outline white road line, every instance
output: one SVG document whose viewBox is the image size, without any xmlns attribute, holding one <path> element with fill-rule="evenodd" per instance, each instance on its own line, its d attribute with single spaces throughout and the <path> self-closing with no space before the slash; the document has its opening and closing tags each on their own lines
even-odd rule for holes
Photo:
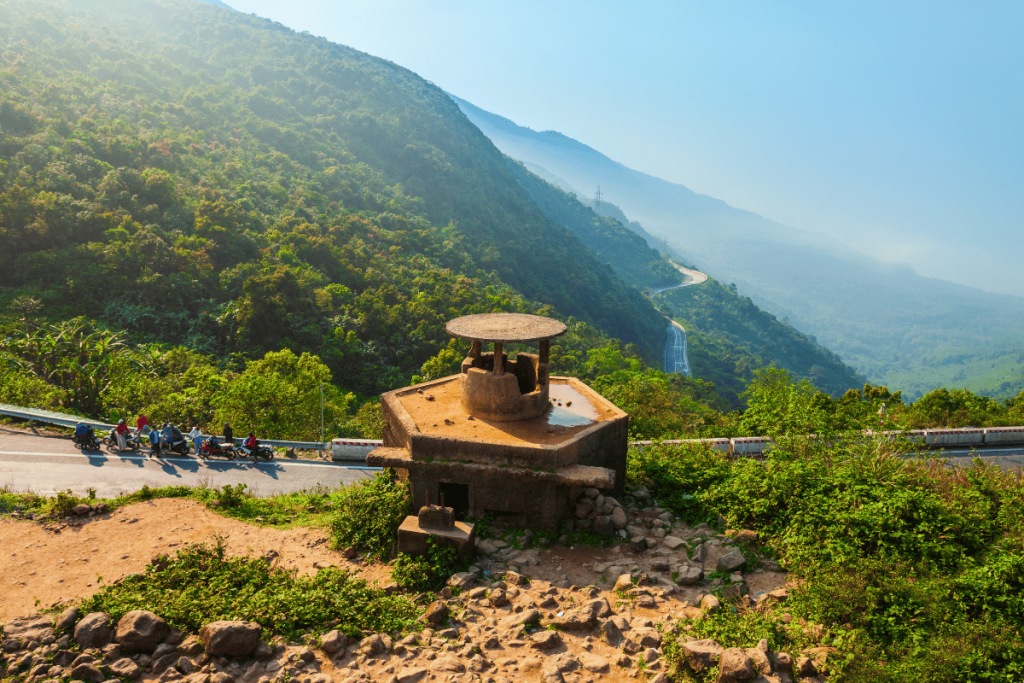
<svg viewBox="0 0 1024 683">
<path fill-rule="evenodd" d="M 196 463 L 206 465 L 213 463 L 257 464 L 247 460 L 217 460 L 209 461 L 190 458 L 151 458 L 143 456 L 128 456 L 96 454 L 62 454 L 35 452 L 0 451 L 0 455 L 38 456 L 64 458 L 109 459 L 115 462 L 119 461 L 165 463 Z M 261 464 L 297 465 L 301 467 L 308 467 L 376 470 L 381 468 L 363 466 L 352 466 L 315 463 L 307 463 L 300 461 L 265 461 Z"/>
</svg>

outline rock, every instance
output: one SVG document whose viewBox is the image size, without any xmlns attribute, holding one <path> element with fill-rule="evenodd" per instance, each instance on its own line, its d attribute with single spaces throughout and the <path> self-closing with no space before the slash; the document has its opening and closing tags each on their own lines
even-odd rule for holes
<svg viewBox="0 0 1024 683">
<path fill-rule="evenodd" d="M 578 670 L 581 666 L 580 660 L 568 653 L 564 653 L 548 658 L 544 665 L 544 669 L 553 668 L 561 672 L 566 673 Z"/>
<path fill-rule="evenodd" d="M 109 644 L 113 636 L 113 632 L 108 623 L 110 617 L 105 613 L 97 612 L 87 615 L 79 621 L 74 630 L 74 638 L 82 650 L 93 648 L 101 648 Z"/>
<path fill-rule="evenodd" d="M 71 678 L 77 680 L 85 681 L 93 683 L 101 683 L 106 680 L 106 676 L 94 665 L 90 663 L 82 663 L 72 669 L 71 674 Z"/>
<path fill-rule="evenodd" d="M 674 516 L 669 512 L 665 512 L 661 514 L 656 518 L 667 524 L 671 524 L 674 520 Z"/>
<path fill-rule="evenodd" d="M 783 568 L 776 561 L 769 559 L 762 559 L 760 563 L 761 568 L 766 571 L 775 572 L 784 572 Z"/>
<path fill-rule="evenodd" d="M 648 665 L 652 664 L 659 659 L 660 656 L 658 652 L 655 648 L 646 648 L 641 654 L 640 658 L 644 663 Z"/>
<path fill-rule="evenodd" d="M 571 610 L 565 612 L 560 616 L 553 617 L 550 623 L 564 630 L 572 630 L 589 629 L 594 625 L 595 617 L 593 611 L 587 608 Z"/>
<path fill-rule="evenodd" d="M 465 667 L 458 659 L 453 656 L 442 656 L 432 662 L 430 666 L 431 671 L 440 672 L 461 673 L 465 671 Z"/>
<path fill-rule="evenodd" d="M 642 648 L 659 648 L 662 643 L 662 636 L 655 628 L 640 628 L 632 632 L 630 638 Z"/>
<path fill-rule="evenodd" d="M 154 613 L 144 610 L 134 610 L 127 613 L 118 621 L 114 640 L 122 646 L 126 652 L 139 652 L 152 653 L 160 642 L 168 635 L 169 628 L 166 622 Z"/>
<path fill-rule="evenodd" d="M 552 631 L 540 631 L 530 636 L 531 646 L 542 650 L 554 648 L 562 644 L 562 639 L 558 632 Z"/>
<path fill-rule="evenodd" d="M 619 653 L 620 654 L 613 655 L 611 659 L 611 663 L 616 666 L 622 668 L 626 669 L 631 668 L 632 664 L 631 658 L 625 654 Z"/>
<path fill-rule="evenodd" d="M 444 622 L 449 617 L 449 609 L 445 602 L 439 600 L 434 602 L 429 606 L 424 614 L 424 618 L 428 623 L 437 624 Z"/>
<path fill-rule="evenodd" d="M 696 672 L 702 671 L 716 665 L 724 649 L 717 641 L 706 639 L 681 643 L 680 647 L 691 669 Z"/>
<path fill-rule="evenodd" d="M 716 596 L 709 594 L 703 597 L 700 603 L 700 607 L 706 614 L 712 614 L 721 608 L 721 603 Z"/>
<path fill-rule="evenodd" d="M 610 516 L 612 524 L 615 530 L 625 529 L 628 523 L 628 519 L 624 510 L 620 507 L 615 507 Z"/>
<path fill-rule="evenodd" d="M 584 491 L 584 495 L 588 498 L 592 499 L 597 498 L 600 494 L 599 490 L 595 488 L 589 488 Z"/>
<path fill-rule="evenodd" d="M 601 515 L 594 519 L 593 527 L 593 531 L 599 535 L 608 536 L 613 535 L 615 528 L 611 520 L 611 517 L 607 515 Z"/>
<path fill-rule="evenodd" d="M 743 683 L 752 679 L 754 675 L 754 667 L 751 660 L 742 648 L 727 648 L 719 655 L 719 675 L 716 683 Z"/>
<path fill-rule="evenodd" d="M 760 641 L 764 644 L 764 648 L 760 648 L 760 642 L 758 647 L 749 648 L 745 650 L 747 656 L 749 657 L 756 672 L 763 675 L 767 675 L 772 673 L 772 666 L 767 654 L 767 640 Z"/>
<path fill-rule="evenodd" d="M 484 539 L 477 544 L 477 553 L 481 555 L 491 555 L 498 551 L 497 546 L 489 540 Z"/>
<path fill-rule="evenodd" d="M 409 667 L 398 671 L 397 678 L 398 683 L 417 683 L 427 675 L 428 671 L 426 668 L 420 667 Z"/>
<path fill-rule="evenodd" d="M 260 641 L 262 633 L 262 627 L 256 623 L 240 621 L 225 621 L 211 622 L 201 628 L 199 636 L 207 654 L 211 656 L 225 655 L 238 657 L 251 654 L 255 649 Z"/>
<path fill-rule="evenodd" d="M 592 611 L 595 617 L 600 618 L 606 618 L 612 614 L 612 609 L 607 599 L 603 598 L 597 598 L 589 603 L 587 607 Z"/>
<path fill-rule="evenodd" d="M 561 672 L 555 668 L 546 668 L 541 671 L 540 683 L 565 683 L 565 680 Z"/>
<path fill-rule="evenodd" d="M 508 603 L 508 599 L 504 590 L 498 589 L 492 592 L 488 598 L 491 605 L 495 607 L 500 607 Z"/>
<path fill-rule="evenodd" d="M 647 545 L 646 540 L 642 535 L 632 536 L 629 543 L 631 550 L 638 553 L 643 552 L 647 549 Z"/>
<path fill-rule="evenodd" d="M 178 651 L 185 656 L 194 657 L 199 655 L 203 652 L 203 648 L 202 644 L 197 637 L 190 635 L 177 647 Z"/>
<path fill-rule="evenodd" d="M 472 586 L 476 580 L 476 575 L 471 572 L 460 572 L 451 576 L 448 581 L 448 585 L 455 588 L 466 589 Z"/>
<path fill-rule="evenodd" d="M 672 550 L 676 550 L 680 547 L 685 545 L 685 541 L 678 537 L 674 536 L 666 535 L 663 542 L 666 547 Z"/>
<path fill-rule="evenodd" d="M 776 652 L 772 658 L 775 670 L 779 672 L 787 673 L 791 672 L 793 663 L 791 655 L 785 652 Z"/>
<path fill-rule="evenodd" d="M 801 657 L 796 660 L 794 672 L 799 678 L 812 677 L 817 676 L 818 672 L 814 662 L 810 657 Z"/>
<path fill-rule="evenodd" d="M 702 570 L 698 567 L 690 565 L 684 565 L 686 566 L 681 566 L 676 576 L 675 581 L 680 585 L 694 585 L 701 581 L 704 574 Z"/>
<path fill-rule="evenodd" d="M 80 516 L 85 516 L 92 512 L 93 510 L 92 506 L 87 504 L 80 504 L 73 507 L 73 511 L 75 515 Z"/>
<path fill-rule="evenodd" d="M 48 615 L 34 615 L 25 617 L 17 617 L 9 621 L 4 627 L 4 634 L 8 640 L 21 641 L 21 643 L 40 642 L 45 639 L 54 637 L 54 631 L 52 617 Z"/>
<path fill-rule="evenodd" d="M 177 653 L 173 652 L 154 659 L 152 666 L 154 672 L 159 673 L 174 665 L 178 661 L 179 657 Z"/>
<path fill-rule="evenodd" d="M 518 628 L 527 624 L 535 623 L 539 621 L 541 616 L 537 609 L 528 609 L 521 613 L 517 614 L 513 614 L 503 621 L 504 628 Z"/>
<path fill-rule="evenodd" d="M 523 579 L 521 575 L 516 572 L 512 571 L 508 571 L 503 575 L 503 580 L 507 583 L 511 585 L 520 585 L 523 583 Z"/>
<path fill-rule="evenodd" d="M 584 669 L 590 673 L 601 674 L 608 673 L 610 669 L 609 661 L 603 657 L 587 653 L 581 653 L 581 663 Z"/>
<path fill-rule="evenodd" d="M 334 653 L 347 646 L 348 642 L 347 636 L 339 630 L 333 630 L 320 636 L 320 646 L 326 653 Z"/>
<path fill-rule="evenodd" d="M 731 572 L 736 571 L 746 563 L 746 559 L 742 554 L 739 549 L 734 548 L 729 552 L 721 556 L 718 560 L 716 567 L 716 571 Z"/>
<path fill-rule="evenodd" d="M 575 514 L 576 518 L 581 520 L 588 519 L 594 508 L 593 502 L 589 498 L 585 498 L 576 503 Z"/>
<path fill-rule="evenodd" d="M 372 656 L 383 653 L 388 649 L 381 635 L 379 634 L 373 634 L 361 640 L 358 647 L 359 651 Z"/>
<path fill-rule="evenodd" d="M 152 659 L 155 660 L 170 654 L 175 654 L 177 650 L 176 646 L 166 642 L 160 644 L 152 654 Z"/>
<path fill-rule="evenodd" d="M 734 601 L 747 594 L 748 590 L 746 583 L 734 583 L 725 587 L 722 592 L 722 599 L 728 601 Z"/>
<path fill-rule="evenodd" d="M 633 588 L 633 584 L 631 575 L 627 573 L 624 573 L 617 578 L 615 582 L 614 589 L 616 591 L 626 591 Z"/>
<path fill-rule="evenodd" d="M 54 629 L 57 631 L 72 631 L 79 614 L 79 608 L 76 606 L 71 606 L 64 610 L 58 617 L 54 625 Z"/>
<path fill-rule="evenodd" d="M 607 643 L 611 646 L 615 648 L 619 647 L 624 638 L 620 629 L 613 620 L 610 619 L 602 623 L 601 628 Z"/>
<path fill-rule="evenodd" d="M 261 640 L 257 645 L 253 653 L 254 658 L 259 661 L 266 661 L 272 659 L 274 655 L 274 649 L 267 643 Z"/>
<path fill-rule="evenodd" d="M 667 676 L 664 672 L 660 672 L 653 677 L 648 680 L 647 683 L 669 683 L 669 680 Z"/>
</svg>

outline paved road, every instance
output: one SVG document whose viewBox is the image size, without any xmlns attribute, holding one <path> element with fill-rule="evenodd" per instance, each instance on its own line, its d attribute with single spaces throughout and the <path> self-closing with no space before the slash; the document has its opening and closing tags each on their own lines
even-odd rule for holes
<svg viewBox="0 0 1024 683">
<path fill-rule="evenodd" d="M 173 457 L 151 458 L 143 450 L 122 454 L 105 451 L 78 451 L 67 437 L 50 436 L 0 428 L 0 485 L 16 491 L 32 490 L 41 494 L 51 494 L 55 491 L 69 489 L 82 496 L 89 487 L 95 488 L 98 496 L 107 498 L 137 490 L 145 484 L 151 487 L 205 484 L 218 487 L 226 484 L 245 483 L 249 489 L 261 495 L 302 490 L 321 484 L 331 487 L 351 483 L 374 474 L 375 469 L 320 461 L 278 460 L 254 464 L 250 461 L 202 460 L 192 457 Z"/>
<path fill-rule="evenodd" d="M 671 262 L 674 267 L 684 276 L 683 282 L 679 284 L 654 290 L 651 290 L 651 296 L 655 296 L 663 292 L 678 288 L 700 284 L 708 280 L 709 276 L 699 271 L 689 269 Z"/>
<path fill-rule="evenodd" d="M 948 465 L 969 466 L 976 456 L 988 464 L 996 464 L 1007 470 L 1015 470 L 1024 469 L 1024 447 L 1009 447 L 1007 448 L 986 448 L 975 451 L 968 449 L 948 449 L 940 453 L 936 452 L 930 454 L 947 459 Z"/>
<path fill-rule="evenodd" d="M 664 371 L 670 373 L 679 372 L 686 376 L 692 376 L 687 355 L 687 342 L 685 328 L 671 320 L 667 329 L 668 337 L 665 349 L 664 366 Z"/>
</svg>

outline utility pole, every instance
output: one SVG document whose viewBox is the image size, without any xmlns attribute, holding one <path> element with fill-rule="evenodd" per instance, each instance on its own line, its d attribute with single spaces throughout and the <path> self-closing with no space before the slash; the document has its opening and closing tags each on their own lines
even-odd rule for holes
<svg viewBox="0 0 1024 683">
<path fill-rule="evenodd" d="M 324 442 L 324 397 L 323 382 L 320 383 L 321 413 L 321 444 L 325 443 Z"/>
<path fill-rule="evenodd" d="M 597 186 L 597 189 L 595 199 L 595 208 L 600 208 L 601 204 L 601 193 L 600 186 Z"/>
</svg>

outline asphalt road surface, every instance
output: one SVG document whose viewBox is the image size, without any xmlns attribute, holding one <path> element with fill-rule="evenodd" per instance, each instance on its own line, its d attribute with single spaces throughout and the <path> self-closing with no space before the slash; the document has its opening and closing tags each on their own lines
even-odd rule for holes
<svg viewBox="0 0 1024 683">
<path fill-rule="evenodd" d="M 147 455 L 148 448 L 122 454 L 106 450 L 82 452 L 75 448 L 69 437 L 38 434 L 0 427 L 0 485 L 15 491 L 31 490 L 46 495 L 68 489 L 83 496 L 88 488 L 95 488 L 98 496 L 108 498 L 135 491 L 146 485 L 152 488 L 173 485 L 196 486 L 203 483 L 214 488 L 228 484 L 245 483 L 257 496 L 308 489 L 320 484 L 333 488 L 341 484 L 350 484 L 374 474 L 375 469 L 322 461 L 280 460 L 255 464 L 251 461 L 204 460 L 187 456 L 153 458 Z"/>
<path fill-rule="evenodd" d="M 664 371 L 668 373 L 679 372 L 686 376 L 691 376 L 687 353 L 687 342 L 685 328 L 671 320 L 667 329 L 668 337 L 665 350 Z"/>
<path fill-rule="evenodd" d="M 976 456 L 986 463 L 998 465 L 1007 470 L 1019 470 L 1024 469 L 1024 447 L 1008 447 L 1006 448 L 984 448 L 973 452 L 969 449 L 950 449 L 940 452 L 933 452 L 932 455 L 946 459 L 948 465 L 961 466 L 969 466 Z"/>
</svg>

